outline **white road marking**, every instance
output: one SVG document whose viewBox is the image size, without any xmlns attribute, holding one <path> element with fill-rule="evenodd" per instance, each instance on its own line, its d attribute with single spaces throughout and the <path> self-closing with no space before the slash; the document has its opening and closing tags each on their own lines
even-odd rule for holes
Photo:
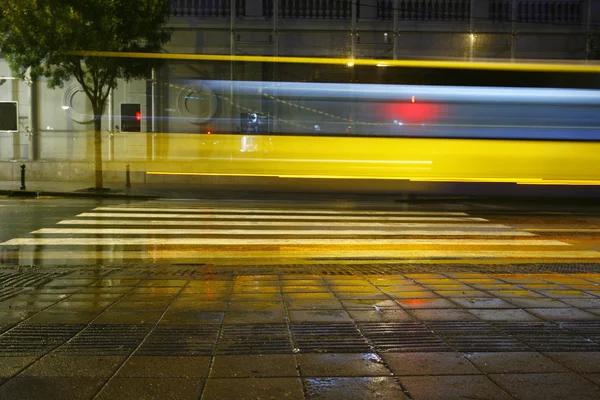
<svg viewBox="0 0 600 400">
<path fill-rule="evenodd" d="M 123 229 L 117 228 L 44 228 L 31 232 L 37 234 L 73 234 L 134 235 L 318 235 L 341 235 L 348 236 L 381 235 L 392 236 L 392 235 L 447 236 L 536 236 L 532 233 L 507 230 L 392 230 L 336 230 L 338 229 L 324 230 L 311 229 L 303 230 L 292 229 L 272 230 L 234 229 L 161 229 L 127 228 Z"/>
<path fill-rule="evenodd" d="M 600 232 L 600 228 L 516 228 L 517 230 L 522 231 L 530 231 L 551 232 Z"/>
<path fill-rule="evenodd" d="M 511 240 L 497 239 L 476 240 L 468 239 L 376 239 L 369 241 L 358 239 L 321 239 L 317 238 L 305 239 L 284 239 L 280 238 L 266 239 L 230 239 L 208 238 L 15 238 L 0 244 L 6 246 L 63 245 L 67 246 L 86 245 L 123 245 L 127 246 L 136 245 L 234 245 L 243 246 L 258 245 L 262 246 L 271 245 L 371 245 L 375 246 L 388 245 L 423 245 L 482 246 L 570 246 L 570 244 L 554 240 L 523 240 L 515 239 Z"/>
<path fill-rule="evenodd" d="M 310 209 L 294 210 L 272 209 L 265 209 L 223 208 L 208 207 L 190 208 L 171 208 L 149 207 L 116 207 L 107 206 L 103 207 L 98 207 L 93 210 L 98 211 L 115 211 L 128 212 L 132 211 L 141 212 L 163 212 L 186 213 L 208 213 L 212 214 L 217 213 L 261 214 L 296 214 L 300 215 L 307 214 L 338 215 L 350 214 L 363 215 L 388 215 L 392 216 L 403 215 L 433 215 L 456 216 L 468 216 L 468 214 L 461 212 L 427 211 L 378 211 L 356 210 L 349 209 L 347 210 L 326 210 Z"/>
<path fill-rule="evenodd" d="M 166 220 L 136 220 L 79 219 L 75 220 L 64 220 L 57 223 L 63 225 L 83 225 L 87 226 L 102 225 L 114 226 L 127 225 L 141 225 L 180 226 L 184 225 L 191 226 L 251 226 L 256 227 L 283 226 L 294 227 L 298 226 L 313 227 L 323 227 L 323 222 L 295 221 L 290 222 L 278 221 L 215 221 L 211 220 L 205 221 L 184 221 L 176 220 L 172 221 Z M 513 229 L 512 227 L 501 224 L 487 224 L 483 223 L 479 224 L 457 223 L 433 223 L 373 222 L 345 222 L 332 220 L 327 222 L 327 226 L 344 227 L 379 227 L 408 228 L 473 229 Z"/>
<path fill-rule="evenodd" d="M 207 219 L 211 218 L 220 219 L 275 219 L 279 220 L 286 219 L 315 220 L 373 220 L 396 221 L 478 221 L 488 222 L 488 220 L 482 218 L 464 217 L 427 217 L 423 216 L 417 217 L 393 217 L 379 216 L 375 217 L 371 216 L 325 216 L 291 215 L 284 217 L 281 215 L 242 215 L 220 214 L 217 213 L 208 215 L 188 214 L 163 214 L 141 213 L 91 213 L 81 213 L 77 217 L 108 218 L 144 218 L 175 219 Z"/>
<path fill-rule="evenodd" d="M 23 263 L 38 263 L 45 260 L 55 260 L 59 262 L 65 260 L 103 259 L 107 261 L 132 260 L 140 260 L 155 261 L 171 259 L 212 260 L 275 259 L 305 259 L 309 258 L 330 259 L 355 259 L 359 262 L 361 258 L 370 259 L 392 259 L 415 260 L 440 259 L 565 259 L 600 259 L 600 252 L 592 251 L 519 251 L 511 250 L 507 251 L 447 250 L 310 250 L 261 251 L 245 250 L 238 251 L 226 250 L 209 249 L 205 250 L 152 250 L 130 251 L 103 250 L 95 251 L 44 251 L 40 252 L 20 251 L 17 257 Z M 498 265 L 499 271 L 502 265 Z"/>
</svg>

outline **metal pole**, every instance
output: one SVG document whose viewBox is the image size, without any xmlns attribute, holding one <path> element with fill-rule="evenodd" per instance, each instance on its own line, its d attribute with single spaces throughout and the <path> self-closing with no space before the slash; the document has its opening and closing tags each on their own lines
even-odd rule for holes
<svg viewBox="0 0 600 400">
<path fill-rule="evenodd" d="M 20 190 L 24 190 L 26 189 L 25 182 L 25 172 L 26 168 L 25 164 L 23 164 L 20 166 L 21 170 L 21 183 Z"/>
<path fill-rule="evenodd" d="M 511 49 L 510 47 L 511 54 L 511 60 L 515 61 L 514 60 L 516 56 L 516 30 L 517 2 L 516 0 L 512 0 L 511 11 Z"/>
<path fill-rule="evenodd" d="M 397 59 L 397 55 L 398 33 L 398 0 L 394 0 L 393 3 L 393 59 L 395 60 Z"/>
<path fill-rule="evenodd" d="M 586 60 L 589 60 L 591 53 L 592 48 L 591 47 L 591 24 L 592 4 L 592 0 L 588 0 L 588 5 L 586 23 Z"/>
<path fill-rule="evenodd" d="M 471 61 L 473 60 L 474 52 L 474 46 L 475 38 L 473 28 L 474 30 L 474 20 L 475 0 L 471 0 L 470 5 L 470 9 L 469 30 L 470 34 L 469 39 L 469 60 Z"/>
<path fill-rule="evenodd" d="M 28 157 L 30 161 L 35 161 L 38 157 L 39 134 L 38 107 L 39 109 L 38 94 L 38 83 L 36 79 L 29 81 L 29 99 L 30 103 L 29 116 L 29 123 L 30 127 L 29 138 L 29 152 Z"/>
<path fill-rule="evenodd" d="M 156 69 L 152 67 L 151 76 L 151 131 L 152 133 L 156 132 L 156 76 Z"/>
<path fill-rule="evenodd" d="M 351 10 L 351 59 L 355 58 L 356 51 L 357 33 L 357 17 L 356 0 L 352 0 L 351 5 L 352 9 Z"/>
<path fill-rule="evenodd" d="M 235 55 L 236 53 L 236 0 L 231 0 L 230 5 L 231 9 L 230 16 L 230 55 Z M 234 113 L 235 107 L 234 91 L 233 86 L 234 81 L 235 77 L 235 65 L 232 60 L 230 63 L 230 90 L 231 112 L 231 132 L 235 131 L 235 127 L 236 121 Z"/>
<path fill-rule="evenodd" d="M 279 0 L 273 0 L 273 56 L 278 57 L 279 53 Z M 273 112 L 272 121 L 272 128 L 274 132 L 278 132 L 278 110 L 279 106 L 278 101 L 279 101 L 278 96 L 279 95 L 278 90 L 274 91 L 276 99 L 275 98 L 272 108 Z M 279 64 L 275 63 L 273 67 L 273 80 L 279 80 Z"/>
<path fill-rule="evenodd" d="M 126 166 L 126 188 L 129 189 L 131 188 L 130 171 L 130 166 L 128 163 Z"/>
</svg>

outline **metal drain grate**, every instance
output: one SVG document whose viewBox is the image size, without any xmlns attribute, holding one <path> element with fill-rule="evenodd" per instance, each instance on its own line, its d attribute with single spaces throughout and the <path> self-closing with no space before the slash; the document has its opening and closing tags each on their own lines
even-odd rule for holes
<svg viewBox="0 0 600 400">
<path fill-rule="evenodd" d="M 600 321 L 573 321 L 571 322 L 564 322 L 560 323 L 561 327 L 569 330 L 575 332 L 588 336 L 600 337 Z"/>
<path fill-rule="evenodd" d="M 359 329 L 367 339 L 378 352 L 426 352 L 451 351 L 451 348 L 422 324 L 409 322 L 410 323 L 364 323 L 359 325 Z"/>
<path fill-rule="evenodd" d="M 49 282 L 53 279 L 63 276 L 66 273 L 50 272 L 0 272 L 0 287 L 36 287 Z"/>
<path fill-rule="evenodd" d="M 535 336 L 536 335 L 566 335 L 570 333 L 568 331 L 553 323 L 549 322 L 496 322 L 492 324 L 498 329 L 510 335 L 518 336 L 523 335 Z"/>
<path fill-rule="evenodd" d="M 543 336 L 537 335 L 535 336 L 520 336 L 519 339 L 536 350 L 542 352 L 570 352 L 593 351 L 600 351 L 600 345 L 590 340 L 581 336 L 575 335 Z"/>
<path fill-rule="evenodd" d="M 7 300 L 15 296 L 24 292 L 26 288 L 14 287 L 3 287 L 5 288 L 0 287 L 0 302 L 3 301 Z"/>
<path fill-rule="evenodd" d="M 147 338 L 135 355 L 158 356 L 181 355 L 181 356 L 204 355 L 213 355 L 219 332 L 219 325 L 205 324 L 207 325 L 179 325 L 157 326 Z"/>
<path fill-rule="evenodd" d="M 484 322 L 477 322 L 440 322 L 428 323 L 429 328 L 434 332 L 442 337 L 443 340 L 457 351 L 462 352 L 492 352 L 531 351 L 531 349 L 526 345 L 514 338 L 497 330 L 492 326 Z"/>
<path fill-rule="evenodd" d="M 291 324 L 291 330 L 296 351 L 303 353 L 318 353 L 322 352 L 339 353 L 359 353 L 372 352 L 372 348 L 354 324 L 331 324 L 309 323 Z"/>
<path fill-rule="evenodd" d="M 287 325 L 283 324 L 238 325 L 225 325 L 222 330 L 221 337 L 218 342 L 216 354 L 251 354 L 258 353 L 262 354 L 269 353 L 292 353 L 292 345 L 289 331 Z"/>
<path fill-rule="evenodd" d="M 64 324 L 58 325 L 28 324 L 21 324 L 12 329 L 7 331 L 0 336 L 0 355 L 42 355 L 47 353 L 69 340 L 84 328 L 84 325 L 68 325 Z"/>
<path fill-rule="evenodd" d="M 76 336 L 59 348 L 56 352 L 65 355 L 129 355 L 142 341 L 151 329 L 151 325 L 111 324 L 94 324 L 87 327 Z"/>
</svg>

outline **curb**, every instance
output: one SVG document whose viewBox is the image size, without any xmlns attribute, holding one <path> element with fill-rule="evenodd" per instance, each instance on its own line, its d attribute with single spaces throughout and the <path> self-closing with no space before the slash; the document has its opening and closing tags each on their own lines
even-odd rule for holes
<svg viewBox="0 0 600 400">
<path fill-rule="evenodd" d="M 37 198 L 41 196 L 84 198 L 113 199 L 123 199 L 146 200 L 157 199 L 159 196 L 132 194 L 120 193 L 92 192 L 65 192 L 43 191 L 19 190 L 0 190 L 0 195 L 5 195 L 14 198 Z"/>
</svg>

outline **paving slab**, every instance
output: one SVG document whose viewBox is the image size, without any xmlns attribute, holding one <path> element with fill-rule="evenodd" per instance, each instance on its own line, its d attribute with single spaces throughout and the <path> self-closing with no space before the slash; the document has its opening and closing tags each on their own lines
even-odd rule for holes
<svg viewBox="0 0 600 400">
<path fill-rule="evenodd" d="M 214 359 L 211 369 L 210 378 L 236 378 L 295 377 L 299 375 L 295 356 L 290 354 L 288 355 L 284 354 L 274 355 L 264 354 L 266 355 L 217 355 Z"/>
<path fill-rule="evenodd" d="M 337 377 L 332 378 L 312 378 L 303 380 L 306 388 L 306 399 L 320 399 L 343 400 L 350 399 L 355 400 L 366 399 L 408 399 L 403 391 L 396 378 L 388 377 Z"/>
<path fill-rule="evenodd" d="M 479 375 L 446 375 L 444 376 L 400 376 L 399 379 L 404 388 L 410 395 L 412 400 L 453 400 L 477 398 L 492 400 L 508 400 L 514 398 L 485 376 Z"/>
<path fill-rule="evenodd" d="M 109 381 L 95 399 L 101 400 L 124 399 L 154 400 L 169 399 L 186 400 L 199 399 L 204 382 L 204 379 L 180 378 L 168 378 L 162 377 L 160 378 L 114 378 Z"/>
<path fill-rule="evenodd" d="M 478 353 L 465 353 L 465 358 L 475 365 L 477 369 L 487 374 L 510 373 L 533 373 L 556 372 L 568 372 L 564 366 L 541 354 L 536 352 L 480 352 Z"/>
<path fill-rule="evenodd" d="M 133 355 L 121 366 L 115 377 L 124 378 L 138 378 L 142 377 L 151 378 L 159 378 L 163 377 L 172 378 L 207 378 L 211 362 L 211 357 L 207 356 L 140 356 Z"/>
<path fill-rule="evenodd" d="M 600 387 L 592 383 L 580 376 L 572 373 L 537 373 L 535 374 L 493 374 L 489 375 L 491 379 L 513 396 L 518 399 L 537 400 L 549 399 L 582 400 L 590 400 L 600 398 Z"/>
<path fill-rule="evenodd" d="M 382 357 L 393 373 L 400 376 L 417 375 L 454 375 L 459 374 L 463 375 L 472 374 L 481 374 L 481 372 L 469 362 L 469 360 L 459 353 L 449 352 L 411 352 L 407 353 L 384 353 Z"/>
<path fill-rule="evenodd" d="M 371 353 L 364 353 L 362 354 L 301 354 L 297 356 L 297 360 L 301 375 L 304 377 L 332 377 L 337 376 L 344 377 L 387 376 L 391 375 L 390 370 L 385 366 L 383 361 L 378 355 Z"/>
<path fill-rule="evenodd" d="M 25 399 L 38 400 L 58 399 L 89 400 L 98 392 L 104 383 L 102 379 L 94 378 L 75 378 L 53 377 L 26 376 L 13 378 L 0 386 L 0 398 L 5 399 Z"/>
<path fill-rule="evenodd" d="M 229 378 L 211 378 L 206 381 L 206 385 L 201 399 L 208 400 L 229 400 L 233 399 L 246 400 L 253 400 L 257 399 L 272 400 L 286 399 L 293 400 L 304 400 L 304 396 L 301 382 L 299 378 L 239 378 L 235 379 Z"/>
</svg>

